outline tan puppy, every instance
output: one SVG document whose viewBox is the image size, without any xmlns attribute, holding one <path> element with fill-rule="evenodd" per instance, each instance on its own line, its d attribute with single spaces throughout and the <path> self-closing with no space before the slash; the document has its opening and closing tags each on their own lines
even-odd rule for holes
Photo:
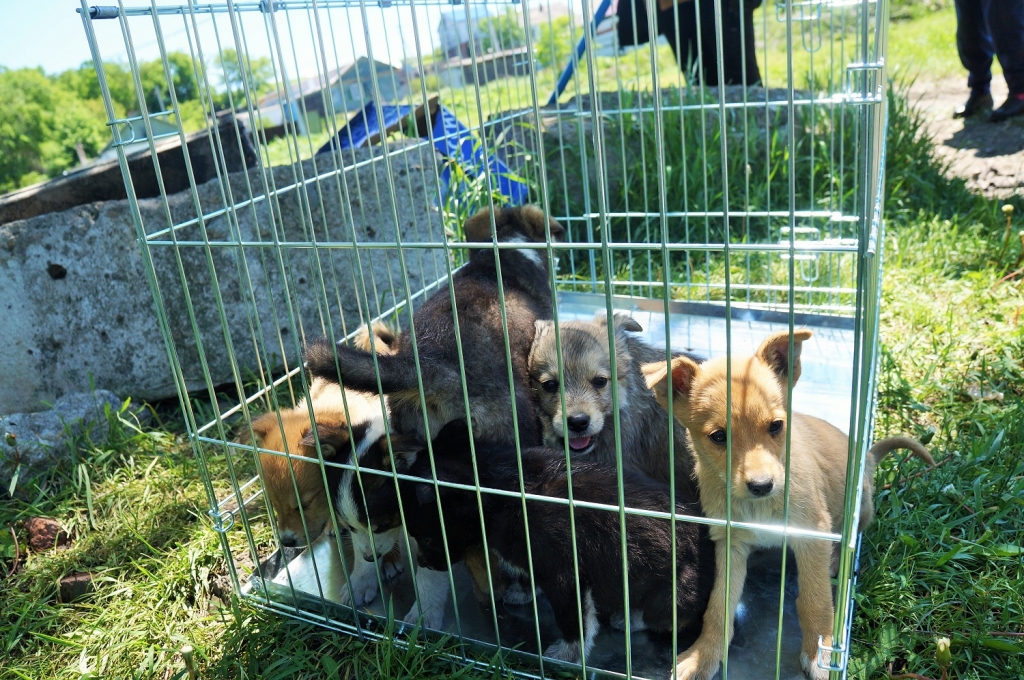
<svg viewBox="0 0 1024 680">
<path fill-rule="evenodd" d="M 795 384 L 801 373 L 801 344 L 812 336 L 809 330 L 796 330 L 793 335 L 793 363 L 789 362 L 790 334 L 784 331 L 770 335 L 752 357 L 732 357 L 731 390 L 732 471 L 726 470 L 727 358 L 718 358 L 699 365 L 684 356 L 673 359 L 671 377 L 663 363 L 644 366 L 648 382 L 663 405 L 667 402 L 667 384 L 672 383 L 674 416 L 686 427 L 696 459 L 696 470 L 702 506 L 707 517 L 726 518 L 726 483 L 732 488 L 732 520 L 765 524 L 782 524 L 784 509 L 788 377 Z M 789 526 L 827 532 L 842 531 L 848 445 L 848 436 L 823 420 L 793 412 L 791 422 Z M 731 531 L 731 571 L 726 574 L 726 556 L 729 549 L 724 526 L 711 526 L 711 537 L 716 543 L 716 579 L 701 635 L 691 648 L 677 658 L 678 680 L 710 679 L 719 668 L 724 646 L 732 637 L 732 621 L 744 587 L 747 559 L 751 550 L 782 545 L 782 535 L 735 528 Z M 825 647 L 832 645 L 833 605 L 830 577 L 832 546 L 828 540 L 792 537 L 788 540 L 797 560 L 799 595 L 796 603 L 803 636 L 801 666 L 812 680 L 827 680 L 829 673 L 817 666 L 819 635 Z M 862 529 L 873 516 L 871 477 L 878 459 L 896 448 L 909 448 L 928 463 L 934 463 L 925 448 L 913 439 L 899 437 L 880 441 L 870 451 L 864 487 L 860 525 Z M 728 611 L 729 631 L 723 631 L 722 622 Z M 726 575 L 729 579 L 729 601 L 725 600 Z"/>
<path fill-rule="evenodd" d="M 326 530 L 332 530 L 331 513 L 328 490 L 335 496 L 344 471 L 329 465 L 322 473 L 317 457 L 316 442 L 306 400 L 301 398 L 295 407 L 264 414 L 252 421 L 251 426 L 259 448 L 311 458 L 310 465 L 296 459 L 260 452 L 264 490 L 275 512 L 281 545 L 288 547 L 304 546 L 314 541 Z M 342 463 L 348 462 L 351 451 L 361 451 L 383 431 L 383 415 L 378 395 L 341 389 L 337 384 L 318 378 L 311 383 L 308 397 L 314 416 L 324 459 Z M 371 557 L 368 562 L 358 555 L 351 576 L 357 606 L 373 600 L 377 589 L 376 571 Z M 364 327 L 352 343 L 369 352 L 371 338 L 378 353 L 385 354 L 394 351 L 395 333 L 382 322 L 374 322 L 371 333 Z M 404 566 L 398 550 L 392 550 L 381 564 L 382 576 L 388 581 L 400 574 Z M 362 537 L 352 535 L 353 545 L 360 547 Z M 346 588 L 341 595 L 343 603 L 349 601 L 349 592 Z M 356 441 L 350 442 L 348 422 Z M 351 421 L 346 420 L 346 404 Z"/>
</svg>

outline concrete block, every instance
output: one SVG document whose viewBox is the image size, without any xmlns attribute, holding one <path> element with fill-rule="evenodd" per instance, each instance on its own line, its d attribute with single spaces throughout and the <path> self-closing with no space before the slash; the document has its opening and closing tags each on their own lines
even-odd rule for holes
<svg viewBox="0 0 1024 680">
<path fill-rule="evenodd" d="M 394 177 L 389 177 L 384 164 L 368 162 L 380 148 L 346 152 L 345 164 L 358 166 L 291 191 L 281 191 L 301 177 L 322 177 L 335 167 L 330 153 L 294 166 L 279 166 L 264 175 L 257 170 L 232 174 L 224 185 L 215 180 L 200 186 L 194 200 L 191 192 L 138 201 L 147 235 L 197 218 L 196 199 L 203 214 L 218 216 L 174 230 L 149 245 L 180 374 L 171 372 L 154 311 L 143 256 L 127 201 L 99 202 L 0 226 L 0 311 L 7 321 L 0 325 L 0 363 L 6 374 L 0 385 L 0 413 L 37 410 L 45 402 L 92 385 L 137 399 L 154 400 L 176 396 L 176 379 L 190 390 L 251 378 L 297 364 L 303 339 L 323 334 L 330 324 L 337 333 L 350 332 L 369 316 L 377 314 L 405 297 L 403 272 L 395 248 L 359 251 L 308 248 L 309 241 L 393 241 L 442 243 L 444 235 L 435 199 L 432 148 L 412 143 L 391 146 Z M 408 250 L 406 256 L 408 283 L 413 294 L 445 273 L 441 250 Z M 224 210 L 252 196 L 257 198 L 238 210 Z M 361 283 L 365 285 L 369 305 L 363 303 Z"/>
</svg>

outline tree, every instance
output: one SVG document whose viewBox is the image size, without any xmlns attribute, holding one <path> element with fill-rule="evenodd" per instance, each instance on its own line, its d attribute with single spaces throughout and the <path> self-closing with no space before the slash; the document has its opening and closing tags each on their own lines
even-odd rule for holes
<svg viewBox="0 0 1024 680">
<path fill-rule="evenodd" d="M 139 109 L 135 85 L 130 72 L 127 67 L 116 62 L 105 62 L 104 69 L 106 80 L 117 115 L 122 116 L 131 113 L 136 113 Z M 80 99 L 102 101 L 99 83 L 93 61 L 84 61 L 78 69 L 69 69 L 57 75 L 54 80 L 57 85 L 74 93 Z"/>
<path fill-rule="evenodd" d="M 570 30 L 569 16 L 562 16 L 541 24 L 539 40 L 535 44 L 535 53 L 538 61 L 542 67 L 562 69 L 572 57 L 575 47 Z M 577 39 L 583 35 L 578 32 Z"/>
<path fill-rule="evenodd" d="M 140 64 L 140 79 L 146 99 L 146 104 L 150 113 L 170 109 L 172 105 L 170 90 L 162 61 L 157 59 Z M 199 99 L 199 86 L 196 80 L 197 65 L 189 55 L 183 52 L 177 51 L 167 53 L 167 61 L 176 100 L 180 104 Z M 202 71 L 198 70 L 200 77 L 202 77 Z"/>
<path fill-rule="evenodd" d="M 77 163 L 76 144 L 81 144 L 86 155 L 95 155 L 110 138 L 101 103 L 97 100 L 82 100 L 74 90 L 63 87 L 58 79 L 51 80 L 39 69 L 8 70 L 0 68 L 0 191 L 8 191 L 60 173 Z"/>
<path fill-rule="evenodd" d="M 526 46 L 526 32 L 520 23 L 518 13 L 508 9 L 504 14 L 481 19 L 478 23 L 478 30 L 481 36 L 481 46 L 484 52 L 500 51 Z"/>
<path fill-rule="evenodd" d="M 238 53 L 230 48 L 223 51 L 217 59 L 220 70 L 221 83 L 225 93 L 219 98 L 218 106 L 225 108 L 230 107 L 228 92 L 236 109 L 246 105 L 245 83 L 253 97 L 252 106 L 256 105 L 255 98 L 273 89 L 274 73 L 271 61 L 268 57 L 247 58 L 240 59 Z"/>
</svg>

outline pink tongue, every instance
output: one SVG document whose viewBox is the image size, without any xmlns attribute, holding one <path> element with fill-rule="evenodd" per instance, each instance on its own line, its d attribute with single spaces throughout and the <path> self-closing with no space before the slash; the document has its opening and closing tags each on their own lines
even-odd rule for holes
<svg viewBox="0 0 1024 680">
<path fill-rule="evenodd" d="M 569 447 L 574 450 L 582 450 L 586 448 L 590 443 L 592 437 L 583 437 L 581 438 L 571 438 L 569 441 Z"/>
</svg>

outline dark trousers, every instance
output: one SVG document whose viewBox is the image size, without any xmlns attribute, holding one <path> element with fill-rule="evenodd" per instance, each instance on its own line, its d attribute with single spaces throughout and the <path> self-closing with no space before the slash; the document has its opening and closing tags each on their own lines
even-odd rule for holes
<svg viewBox="0 0 1024 680">
<path fill-rule="evenodd" d="M 1024 0 L 955 0 L 957 18 L 957 47 L 962 64 L 969 72 L 968 84 L 970 88 L 988 88 L 992 78 L 991 67 L 994 55 L 998 57 L 1010 94 L 1024 93 Z"/>
<path fill-rule="evenodd" d="M 715 4 L 714 0 L 691 0 L 659 13 L 658 20 L 659 32 L 666 36 L 681 70 L 694 77 L 694 82 L 714 87 L 719 85 L 719 71 L 717 58 Z M 754 34 L 754 10 L 762 3 L 749 0 L 721 0 L 722 12 L 722 54 L 721 74 L 726 85 L 753 85 L 761 82 L 757 61 Z M 676 9 L 678 9 L 678 33 L 676 29 Z"/>
</svg>

